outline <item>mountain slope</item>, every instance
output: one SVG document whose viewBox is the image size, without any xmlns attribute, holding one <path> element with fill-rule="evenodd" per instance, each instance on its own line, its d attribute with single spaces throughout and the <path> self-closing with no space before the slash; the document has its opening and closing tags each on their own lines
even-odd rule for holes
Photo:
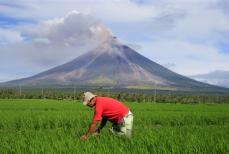
<svg viewBox="0 0 229 154">
<path fill-rule="evenodd" d="M 4 84 L 11 85 L 19 84 L 22 85 L 78 85 L 113 86 L 119 86 L 123 87 L 130 86 L 149 86 L 168 87 L 188 89 L 197 88 L 209 89 L 219 88 L 213 86 L 196 81 L 180 75 L 171 71 L 164 67 L 146 58 L 127 46 L 120 43 L 114 38 L 108 40 L 95 49 L 83 55 L 76 58 L 69 62 L 46 71 L 31 77 L 12 81 L 6 83 Z"/>
</svg>

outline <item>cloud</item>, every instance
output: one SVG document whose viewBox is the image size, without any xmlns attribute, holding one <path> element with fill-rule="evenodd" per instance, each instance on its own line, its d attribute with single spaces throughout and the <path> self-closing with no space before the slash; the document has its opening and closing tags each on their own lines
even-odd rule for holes
<svg viewBox="0 0 229 154">
<path fill-rule="evenodd" d="M 189 1 L 175 0 L 172 1 L 166 0 L 156 4 L 158 10 L 160 10 L 157 16 L 145 21 L 145 27 L 143 28 L 137 29 L 135 35 L 142 36 L 141 32 L 149 35 L 143 39 L 145 40 L 135 39 L 142 48 L 139 51 L 147 57 L 165 66 L 170 62 L 176 65 L 173 67 L 168 67 L 172 70 L 181 74 L 188 75 L 201 73 L 205 73 L 219 69 L 228 70 L 229 66 L 228 60 L 229 56 L 228 41 L 229 43 L 229 11 L 224 8 L 228 7 L 226 2 L 222 3 L 227 6 L 219 5 L 219 2 L 224 2 L 217 0 L 193 0 Z"/>
<path fill-rule="evenodd" d="M 218 9 L 206 8 L 202 7 L 204 8 L 200 8 L 197 10 L 187 12 L 187 16 L 181 20 L 179 20 L 176 24 L 175 28 L 173 29 L 172 33 L 179 34 L 175 36 L 180 39 L 184 39 L 194 41 L 199 41 L 205 43 L 209 42 L 213 43 L 217 42 L 224 36 L 223 33 L 227 31 L 229 31 L 229 18 L 222 12 Z"/>
<path fill-rule="evenodd" d="M 3 0 L 0 2 L 0 6 L 3 7 L 16 8 L 20 9 L 24 9 L 25 8 L 24 5 L 19 4 L 21 3 L 14 2 L 10 2 L 6 0 L 5 1 Z"/>
<path fill-rule="evenodd" d="M 50 44 L 48 43 L 68 46 L 86 46 L 89 44 L 100 43 L 106 40 L 110 37 L 112 37 L 112 35 L 111 31 L 106 28 L 97 20 L 94 17 L 87 15 L 82 14 L 76 11 L 71 11 L 63 18 L 57 18 L 50 20 L 45 21 L 38 25 L 37 27 L 26 33 L 24 33 L 25 37 L 26 37 L 38 42 L 43 43 Z"/>
<path fill-rule="evenodd" d="M 152 12 L 156 11 L 152 5 L 148 6 L 142 6 L 130 0 L 96 0 L 98 1 L 90 0 L 83 0 L 85 1 L 79 0 L 50 0 L 42 3 L 38 0 L 14 0 L 14 5 L 19 5 L 24 7 L 24 9 L 15 9 L 12 3 L 5 1 L 7 2 L 3 3 L 8 5 L 2 5 L 1 14 L 6 14 L 10 16 L 22 17 L 26 17 L 40 19 L 44 19 L 56 17 L 66 13 L 72 10 L 77 10 L 85 14 L 92 14 L 95 16 L 100 17 L 100 19 L 111 20 L 115 22 L 123 22 L 144 20 L 146 18 L 152 16 Z M 30 12 L 28 15 L 28 11 Z"/>
<path fill-rule="evenodd" d="M 229 66 L 229 54 L 221 54 L 217 48 L 216 47 L 203 44 L 193 43 L 182 41 L 181 41 L 166 39 L 162 40 L 159 40 L 154 42 L 142 43 L 139 44 L 143 47 L 140 52 L 145 55 L 149 58 L 155 61 L 160 64 L 173 64 L 173 67 L 168 67 L 172 70 L 176 72 L 184 75 L 188 75 L 204 73 L 210 72 L 218 69 L 227 70 L 228 70 Z M 150 55 L 149 53 L 150 50 Z"/>
<path fill-rule="evenodd" d="M 6 29 L 0 27 L 0 46 L 2 45 L 6 45 L 6 44 L 19 42 L 23 40 L 23 38 L 22 38 L 20 33 L 14 30 Z"/>
<path fill-rule="evenodd" d="M 83 53 L 87 52 L 112 36 L 112 34 L 109 29 L 105 28 L 98 20 L 88 15 L 82 14 L 76 11 L 70 11 L 65 17 L 52 19 L 41 22 L 36 25 L 29 25 L 22 27 L 18 28 L 21 32 L 17 32 L 8 30 L 0 30 L 0 34 L 5 34 L 0 36 L 0 42 L 9 45 L 0 46 L 1 51 L 1 55 L 0 60 L 4 65 L 0 66 L 1 73 L 8 72 L 17 72 L 14 70 L 26 70 L 22 75 L 27 74 L 31 75 L 63 63 L 75 58 Z"/>
</svg>

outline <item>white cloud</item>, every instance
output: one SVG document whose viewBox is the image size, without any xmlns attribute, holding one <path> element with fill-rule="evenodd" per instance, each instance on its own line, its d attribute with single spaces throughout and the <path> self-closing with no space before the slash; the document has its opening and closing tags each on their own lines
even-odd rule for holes
<svg viewBox="0 0 229 154">
<path fill-rule="evenodd" d="M 181 74 L 188 75 L 201 73 L 205 73 L 219 69 L 228 70 L 229 66 L 229 50 L 222 50 L 219 44 L 222 42 L 228 44 L 229 39 L 228 35 L 229 31 L 229 13 L 224 10 L 218 5 L 219 1 L 217 0 L 191 0 L 187 1 L 177 0 L 166 0 L 158 5 L 161 11 L 157 16 L 146 22 L 147 28 L 142 30 L 138 28 L 138 31 L 143 31 L 145 35 L 148 31 L 148 37 L 146 41 L 139 41 L 138 44 L 143 48 L 139 51 L 149 58 L 165 66 L 171 63 L 176 65 L 169 68 Z M 141 35 L 139 32 L 138 36 Z"/>
<path fill-rule="evenodd" d="M 50 18 L 59 17 L 68 12 L 75 9 L 85 14 L 90 14 L 102 20 L 102 22 L 112 28 L 114 32 L 124 39 L 132 39 L 127 36 L 137 35 L 141 38 L 148 34 L 149 35 L 154 35 L 154 37 L 169 37 L 183 39 L 203 41 L 207 38 L 211 37 L 213 42 L 223 38 L 222 37 L 223 33 L 228 30 L 229 20 L 227 13 L 222 9 L 226 7 L 220 3 L 223 0 L 190 0 L 186 1 L 180 0 L 171 0 L 151 1 L 141 5 L 131 0 L 96 0 L 98 1 L 90 0 L 83 1 L 81 0 L 65 0 L 67 1 L 59 0 L 50 0 L 42 3 L 38 0 L 32 0 L 28 2 L 27 0 L 17 0 L 13 3 L 20 4 L 24 4 L 26 9 L 19 9 L 11 8 L 11 12 L 2 10 L 2 14 L 6 14 L 14 16 L 27 17 L 37 20 L 50 19 Z"/>
<path fill-rule="evenodd" d="M 188 10 L 185 11 L 186 15 L 181 19 L 183 20 L 178 20 L 175 25 L 173 30 L 170 32 L 177 35 L 175 36 L 180 39 L 193 40 L 197 41 L 201 41 L 205 43 L 209 41 L 210 39 L 210 42 L 216 42 L 223 37 L 222 33 L 228 31 L 229 31 L 229 19 L 226 14 L 225 14 L 218 8 L 212 8 L 210 4 L 206 3 L 206 5 L 201 5 L 196 8 L 196 5 L 192 7 L 189 6 Z"/>
<path fill-rule="evenodd" d="M 62 18 L 57 18 L 45 21 L 40 23 L 36 25 L 31 25 L 18 28 L 26 39 L 26 41 L 18 43 L 13 43 L 0 47 L 1 53 L 0 62 L 5 65 L 0 66 L 0 69 L 2 73 L 9 71 L 22 70 L 26 70 L 27 74 L 34 74 L 47 69 L 71 60 L 95 47 L 99 44 L 106 40 L 110 37 L 112 37 L 112 33 L 106 28 L 97 20 L 89 15 L 85 15 L 72 11 Z M 9 39 L 11 42 L 15 39 L 12 39 L 13 35 L 9 35 L 12 37 Z M 8 34 L 12 31 L 8 31 L 7 30 Z M 24 76 L 25 73 L 20 73 Z M 15 33 L 18 34 L 20 37 L 20 33 Z"/>
<path fill-rule="evenodd" d="M 80 13 L 76 11 L 72 11 L 67 14 L 64 18 L 57 18 L 45 21 L 39 24 L 37 27 L 26 33 L 24 34 L 28 37 L 36 40 L 42 42 L 55 44 L 69 46 L 87 46 L 91 44 L 98 43 L 100 43 L 112 36 L 112 33 L 106 28 L 97 20 L 93 17 L 86 15 Z"/>
<path fill-rule="evenodd" d="M 14 30 L 6 29 L 4 29 L 0 27 L 0 46 L 3 45 L 9 44 L 10 43 L 14 43 L 21 42 L 23 39 L 20 34 L 20 33 Z"/>
<path fill-rule="evenodd" d="M 15 0 L 14 3 L 20 5 L 24 6 L 25 9 L 18 9 L 12 8 L 8 6 L 2 6 L 0 13 L 20 17 L 28 17 L 38 19 L 45 19 L 60 16 L 72 10 L 77 10 L 85 14 L 92 14 L 95 16 L 100 17 L 100 19 L 109 20 L 115 22 L 121 22 L 136 21 L 143 20 L 147 18 L 152 16 L 152 12 L 156 14 L 157 10 L 153 5 L 147 6 L 142 6 L 137 4 L 130 0 L 95 0 L 97 1 L 91 0 L 50 0 L 43 2 L 39 0 Z M 9 3 L 11 2 L 6 2 Z"/>
<path fill-rule="evenodd" d="M 218 69 L 219 71 L 220 69 L 227 70 L 229 67 L 229 55 L 227 54 L 220 54 L 219 50 L 213 46 L 206 45 L 180 41 L 174 40 L 157 40 L 159 41 L 144 43 L 140 43 L 140 44 L 143 48 L 141 49 L 141 53 L 142 53 L 147 57 L 161 64 L 166 66 L 169 63 L 175 64 L 170 69 L 181 74 L 185 75 L 189 75 L 205 73 L 213 71 Z"/>
</svg>

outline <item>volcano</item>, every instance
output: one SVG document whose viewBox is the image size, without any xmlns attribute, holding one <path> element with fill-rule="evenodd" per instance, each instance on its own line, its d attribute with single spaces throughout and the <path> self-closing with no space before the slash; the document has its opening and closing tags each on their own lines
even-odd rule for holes
<svg viewBox="0 0 229 154">
<path fill-rule="evenodd" d="M 30 85 L 35 86 L 39 85 L 42 86 L 63 85 L 86 86 L 94 86 L 131 87 L 155 87 L 153 86 L 162 87 L 166 87 L 178 89 L 180 88 L 184 89 L 201 88 L 206 89 L 217 88 L 211 85 L 196 81 L 178 74 L 156 63 L 141 55 L 126 45 L 121 43 L 114 37 L 108 40 L 107 40 L 91 51 L 76 58 L 69 62 L 40 73 L 36 75 L 26 78 L 10 81 L 3 84 L 8 85 Z"/>
</svg>

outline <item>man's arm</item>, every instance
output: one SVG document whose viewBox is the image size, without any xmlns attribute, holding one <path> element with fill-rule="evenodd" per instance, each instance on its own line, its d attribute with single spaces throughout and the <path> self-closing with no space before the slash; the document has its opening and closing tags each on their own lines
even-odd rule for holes
<svg viewBox="0 0 229 154">
<path fill-rule="evenodd" d="M 86 140 L 87 138 L 90 134 L 91 133 L 93 132 L 96 126 L 99 121 L 93 120 L 89 126 L 89 128 L 86 134 L 81 137 L 82 140 Z"/>
</svg>

